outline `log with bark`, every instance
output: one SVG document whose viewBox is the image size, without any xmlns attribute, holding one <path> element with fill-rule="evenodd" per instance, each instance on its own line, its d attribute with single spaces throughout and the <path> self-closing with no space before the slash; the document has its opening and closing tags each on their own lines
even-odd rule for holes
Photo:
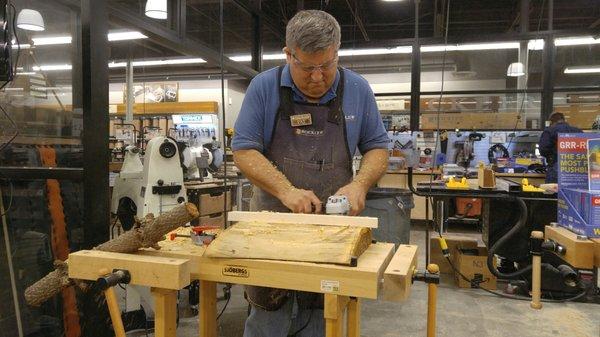
<svg viewBox="0 0 600 337">
<path fill-rule="evenodd" d="M 142 248 L 146 248 L 151 247 L 156 249 L 160 248 L 157 243 L 163 239 L 165 235 L 174 230 L 199 217 L 199 213 L 195 205 L 191 203 L 183 203 L 155 218 L 152 214 L 148 214 L 136 227 L 116 238 L 93 248 L 102 251 L 125 253 L 133 253 Z M 25 299 L 28 304 L 34 306 L 38 306 L 58 293 L 65 287 L 75 284 L 75 280 L 68 278 L 68 261 L 58 261 L 55 263 L 56 269 L 37 282 L 32 285 L 25 290 Z"/>
</svg>

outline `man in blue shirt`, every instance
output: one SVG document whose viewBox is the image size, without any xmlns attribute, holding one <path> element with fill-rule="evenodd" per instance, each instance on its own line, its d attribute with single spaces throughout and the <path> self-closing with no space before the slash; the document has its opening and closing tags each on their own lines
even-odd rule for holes
<svg viewBox="0 0 600 337">
<path fill-rule="evenodd" d="M 367 190 L 386 172 L 388 156 L 388 137 L 377 108 L 374 96 L 367 82 L 356 73 L 338 67 L 338 52 L 341 34 L 339 24 L 332 16 L 322 11 L 311 10 L 298 12 L 289 22 L 286 29 L 286 45 L 284 49 L 288 65 L 263 72 L 253 79 L 248 89 L 236 124 L 232 147 L 236 165 L 255 186 L 250 206 L 252 210 L 265 210 L 301 213 L 322 213 L 324 204 L 330 195 L 346 195 L 351 205 L 350 215 L 357 215 L 364 209 Z M 244 337 L 324 336 L 323 297 L 317 294 L 258 287 L 247 287 L 246 294 L 252 306 L 245 328 Z M 359 173 L 353 177 L 352 168 L 352 156 L 358 150 L 363 156 Z"/>
<path fill-rule="evenodd" d="M 540 154 L 546 158 L 547 165 L 546 172 L 546 183 L 557 183 L 558 178 L 558 174 L 557 170 L 558 166 L 557 159 L 557 141 L 559 133 L 579 133 L 583 131 L 576 127 L 574 127 L 566 123 L 564 114 L 558 112 L 554 112 L 549 116 L 550 125 L 543 132 L 540 138 L 539 145 Z"/>
</svg>

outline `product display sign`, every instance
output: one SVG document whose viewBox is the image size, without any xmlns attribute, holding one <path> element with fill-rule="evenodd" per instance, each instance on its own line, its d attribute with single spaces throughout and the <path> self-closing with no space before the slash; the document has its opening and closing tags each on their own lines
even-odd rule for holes
<svg viewBox="0 0 600 337">
<path fill-rule="evenodd" d="M 588 159 L 589 177 L 589 189 L 591 190 L 600 191 L 600 139 L 589 139 L 588 142 L 588 151 L 587 155 Z"/>
<path fill-rule="evenodd" d="M 559 188 L 574 188 L 589 189 L 588 177 L 588 140 L 592 139 L 599 138 L 600 134 L 586 133 L 567 133 L 563 134 L 559 134 L 557 148 L 558 172 L 558 180 Z"/>
</svg>

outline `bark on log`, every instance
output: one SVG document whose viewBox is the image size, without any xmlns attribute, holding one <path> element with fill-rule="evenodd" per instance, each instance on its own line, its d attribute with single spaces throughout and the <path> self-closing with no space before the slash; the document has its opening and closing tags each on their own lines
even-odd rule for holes
<svg viewBox="0 0 600 337">
<path fill-rule="evenodd" d="M 95 247 L 94 249 L 105 251 L 123 253 L 132 253 L 141 248 L 153 247 L 158 248 L 157 243 L 162 240 L 165 235 L 189 222 L 194 219 L 199 217 L 199 213 L 195 205 L 191 203 L 186 203 L 177 206 L 171 210 L 155 218 L 151 214 L 147 215 L 142 224 L 139 228 L 135 228 L 114 239 Z M 74 284 L 73 280 L 69 279 L 68 274 L 68 262 L 57 261 L 55 264 L 56 270 L 51 272 L 43 278 L 25 290 L 25 299 L 28 304 L 37 307 L 60 292 L 63 288 Z"/>
<path fill-rule="evenodd" d="M 48 299 L 59 293 L 65 287 L 67 287 L 73 284 L 68 276 L 68 267 L 67 263 L 59 260 L 56 260 L 54 264 L 56 269 L 34 284 L 26 289 L 24 294 L 27 304 L 34 306 L 39 306 Z"/>
</svg>

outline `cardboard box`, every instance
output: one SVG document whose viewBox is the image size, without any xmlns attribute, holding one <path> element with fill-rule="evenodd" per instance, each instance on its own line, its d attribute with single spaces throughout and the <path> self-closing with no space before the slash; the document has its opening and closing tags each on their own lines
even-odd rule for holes
<svg viewBox="0 0 600 337">
<path fill-rule="evenodd" d="M 600 134 L 594 133 L 560 133 L 558 139 L 557 149 L 558 171 L 558 180 L 559 190 L 564 188 L 577 189 L 588 189 L 589 185 L 588 156 L 588 140 L 600 137 Z"/>
<path fill-rule="evenodd" d="M 560 188 L 558 195 L 558 211 L 557 220 L 560 226 L 565 227 L 573 232 L 593 238 L 600 238 L 600 191 L 590 191 L 582 189 L 576 189 Z"/>
<path fill-rule="evenodd" d="M 453 260 L 455 266 L 463 275 L 469 279 L 483 279 L 485 282 L 480 283 L 480 287 L 490 290 L 495 290 L 497 281 L 495 276 L 490 272 L 487 266 L 487 249 L 481 247 L 473 249 L 459 249 Z M 471 283 L 466 281 L 457 273 L 455 273 L 454 278 L 457 285 L 461 288 L 471 288 Z"/>
<path fill-rule="evenodd" d="M 223 212 L 218 214 L 214 214 L 200 217 L 197 221 L 198 223 L 195 225 L 202 226 L 217 226 L 224 227 L 224 216 Z"/>
<path fill-rule="evenodd" d="M 458 254 L 458 249 L 476 249 L 478 246 L 478 240 L 470 237 L 452 234 L 446 234 L 444 236 L 450 252 L 450 257 L 451 259 Z M 430 262 L 438 265 L 440 269 L 440 273 L 447 274 L 453 274 L 454 272 L 447 260 L 442 254 L 439 242 L 439 237 L 435 236 L 430 238 Z"/>
<path fill-rule="evenodd" d="M 231 193 L 220 192 L 216 194 L 200 194 L 198 197 L 198 208 L 200 216 L 204 216 L 224 212 L 224 202 L 227 197 L 227 211 L 231 210 Z"/>
</svg>

